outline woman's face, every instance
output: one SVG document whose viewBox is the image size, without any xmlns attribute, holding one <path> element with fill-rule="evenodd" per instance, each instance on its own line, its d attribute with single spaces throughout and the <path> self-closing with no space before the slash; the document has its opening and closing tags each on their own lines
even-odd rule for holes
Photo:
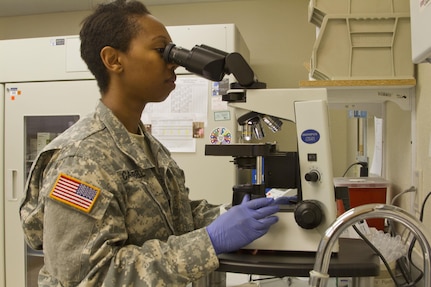
<svg viewBox="0 0 431 287">
<path fill-rule="evenodd" d="M 121 74 L 121 88 L 125 96 L 143 103 L 144 105 L 149 102 L 160 102 L 166 99 L 172 90 L 174 90 L 176 77 L 174 72 L 178 65 L 165 62 L 162 56 L 164 48 L 172 41 L 164 25 L 151 15 L 147 15 L 142 17 L 138 20 L 141 26 L 141 30 L 137 36 L 131 41 L 129 49 L 126 53 L 122 53 L 123 74 Z"/>
</svg>

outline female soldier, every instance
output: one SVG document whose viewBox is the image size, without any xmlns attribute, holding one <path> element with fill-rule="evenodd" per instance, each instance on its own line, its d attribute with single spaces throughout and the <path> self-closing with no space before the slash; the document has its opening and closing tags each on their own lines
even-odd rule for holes
<svg viewBox="0 0 431 287">
<path fill-rule="evenodd" d="M 142 2 L 119 0 L 98 7 L 84 22 L 80 33 L 82 57 L 97 80 L 101 95 L 100 101 L 94 113 L 82 119 L 50 143 L 38 156 L 30 173 L 20 214 L 27 242 L 33 249 L 43 249 L 45 263 L 39 274 L 39 286 L 184 286 L 218 268 L 217 254 L 236 250 L 264 234 L 277 219 L 272 214 L 279 210 L 271 199 L 262 198 L 244 202 L 220 216 L 218 207 L 203 201 L 193 201 L 189 199 L 183 172 L 170 156 L 169 151 L 145 130 L 141 121 L 141 115 L 147 102 L 162 102 L 175 87 L 175 65 L 164 61 L 161 54 L 171 39 L 164 25 L 151 15 Z"/>
</svg>

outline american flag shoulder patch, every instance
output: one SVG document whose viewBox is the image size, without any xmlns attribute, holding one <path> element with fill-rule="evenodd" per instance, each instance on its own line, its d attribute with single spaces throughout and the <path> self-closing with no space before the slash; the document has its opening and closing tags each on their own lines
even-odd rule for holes
<svg viewBox="0 0 431 287">
<path fill-rule="evenodd" d="M 64 174 L 60 174 L 57 179 L 55 184 L 49 195 L 51 199 L 52 198 L 59 201 L 83 211 L 89 214 L 100 193 L 100 189 L 93 186 L 89 184 L 83 182 L 77 179 Z"/>
</svg>

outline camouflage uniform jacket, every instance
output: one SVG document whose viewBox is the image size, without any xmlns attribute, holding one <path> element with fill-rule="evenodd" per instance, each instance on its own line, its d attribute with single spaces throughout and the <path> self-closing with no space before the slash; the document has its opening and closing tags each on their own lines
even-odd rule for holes
<svg viewBox="0 0 431 287">
<path fill-rule="evenodd" d="M 218 267 L 218 260 L 205 227 L 219 214 L 219 208 L 204 201 L 193 201 L 189 200 L 183 172 L 160 143 L 149 134 L 144 133 L 154 157 L 154 164 L 142 150 L 133 141 L 125 128 L 105 105 L 100 102 L 95 113 L 83 118 L 49 144 L 38 156 L 31 169 L 20 211 L 21 220 L 27 243 L 33 248 L 44 251 L 45 264 L 39 274 L 39 286 L 107 286 L 184 286 L 189 282 L 206 275 Z M 60 193 L 62 185 L 76 184 L 69 198 L 62 198 Z M 78 202 L 85 194 L 89 194 L 85 204 Z"/>
</svg>

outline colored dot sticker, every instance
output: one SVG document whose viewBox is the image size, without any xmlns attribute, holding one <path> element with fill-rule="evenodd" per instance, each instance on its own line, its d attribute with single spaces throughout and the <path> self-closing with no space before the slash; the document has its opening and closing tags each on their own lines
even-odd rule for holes
<svg viewBox="0 0 431 287">
<path fill-rule="evenodd" d="M 232 139 L 232 135 L 230 131 L 228 129 L 223 127 L 218 127 L 220 128 L 215 128 L 210 134 L 210 140 L 211 144 L 230 144 Z"/>
<path fill-rule="evenodd" d="M 13 87 L 12 88 L 8 88 L 9 96 L 10 96 L 10 100 L 14 101 L 15 100 L 17 96 L 21 95 L 21 90 L 17 89 L 19 88 Z"/>
</svg>

